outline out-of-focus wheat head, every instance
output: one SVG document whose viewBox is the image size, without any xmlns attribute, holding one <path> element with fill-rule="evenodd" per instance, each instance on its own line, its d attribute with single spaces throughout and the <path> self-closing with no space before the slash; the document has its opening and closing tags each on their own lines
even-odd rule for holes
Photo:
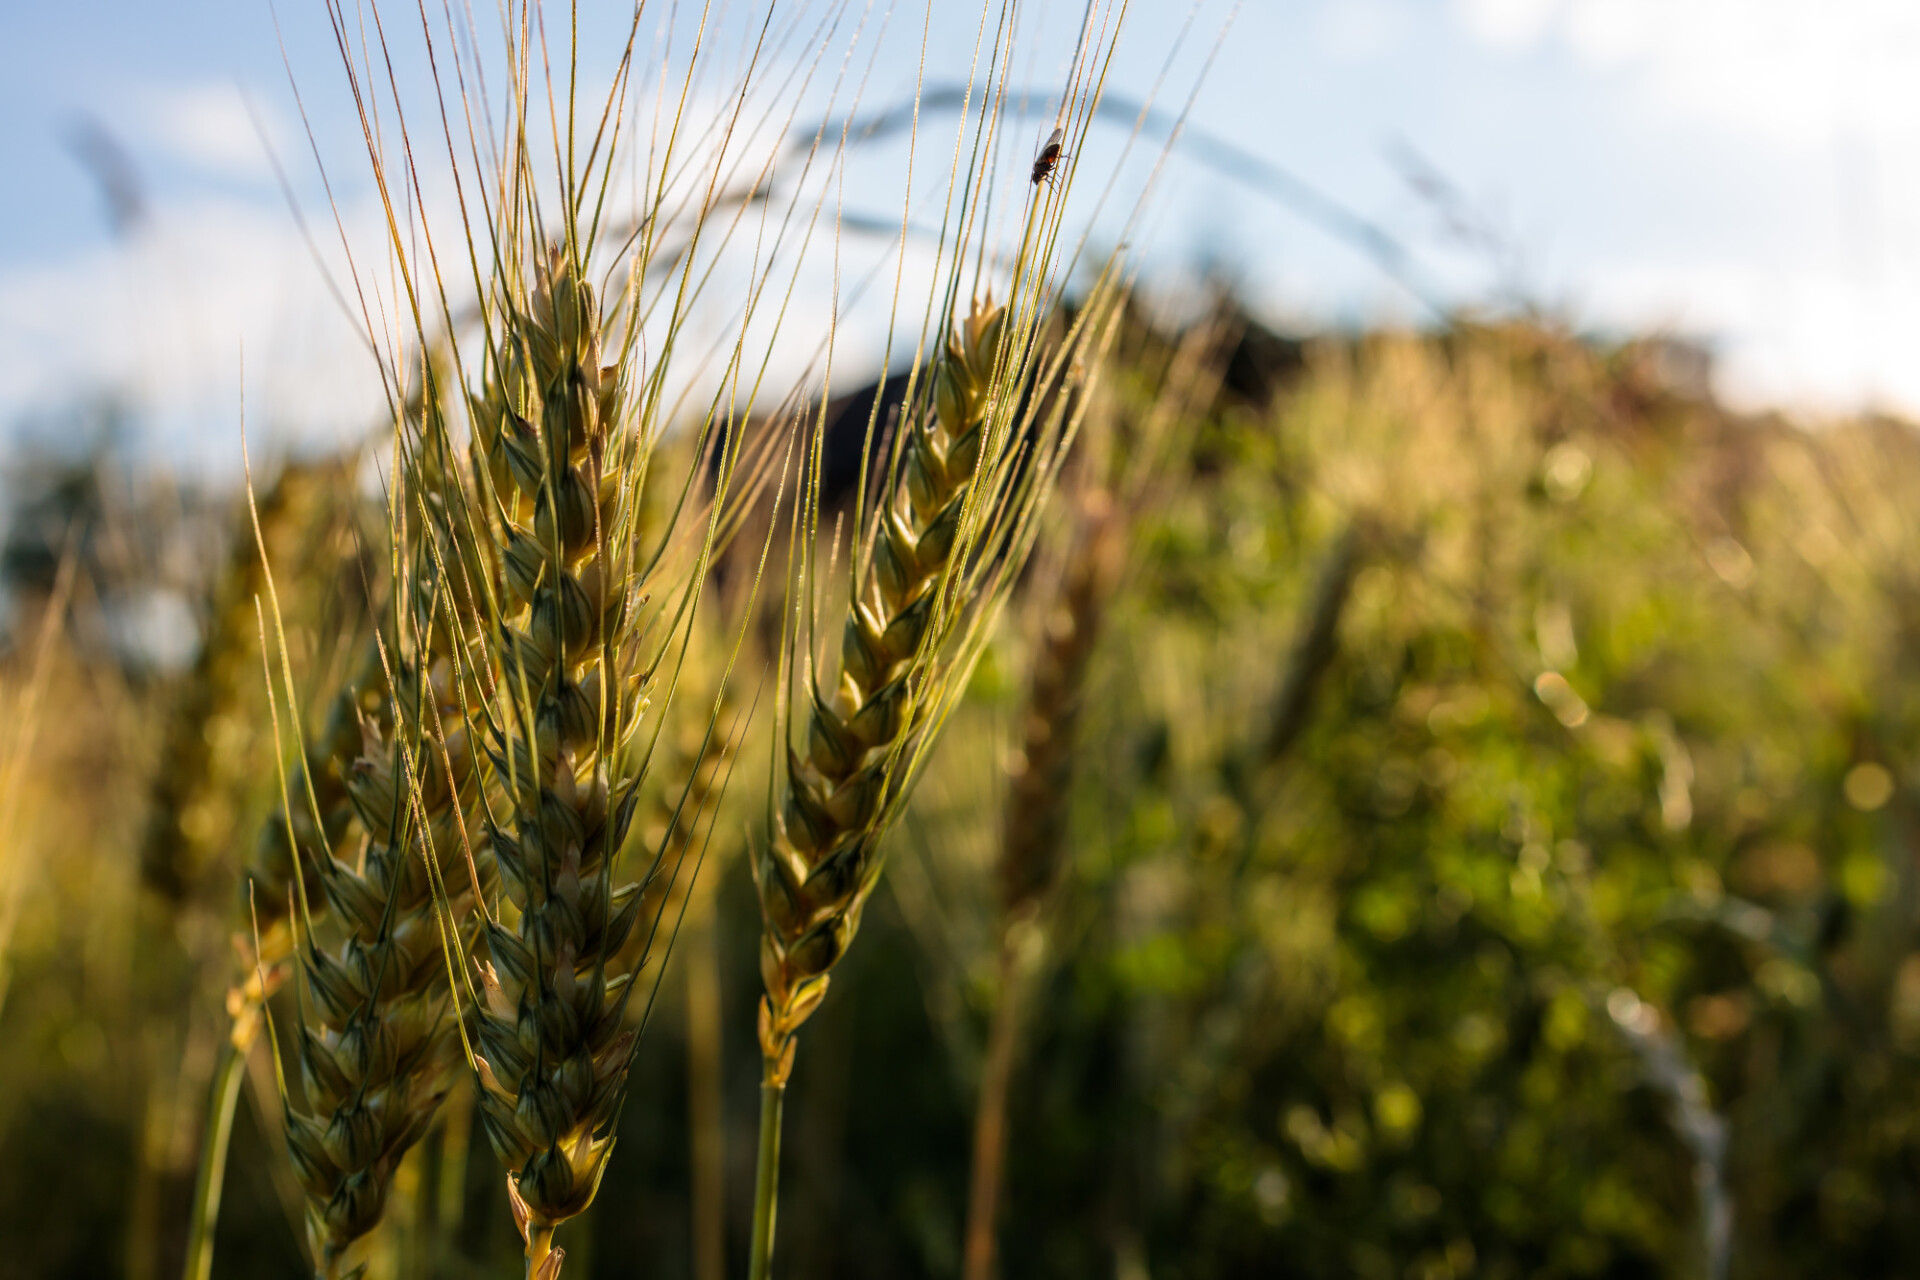
<svg viewBox="0 0 1920 1280">
<path fill-rule="evenodd" d="M 210 595 L 201 653 L 170 715 L 141 856 L 143 880 L 176 906 L 203 892 L 210 875 L 222 870 L 220 905 L 233 873 L 232 850 L 247 839 L 272 786 L 253 766 L 262 742 L 260 668 L 254 599 L 262 589 L 263 558 L 250 527 L 242 526 Z M 347 631 L 356 623 L 361 602 L 336 589 L 337 575 L 352 575 L 340 550 L 353 514 L 351 478 L 356 454 L 310 461 L 290 461 L 256 503 L 266 558 L 302 585 L 297 599 L 286 601 L 290 625 Z M 315 667 L 325 667 L 327 654 L 313 654 Z"/>
<path fill-rule="evenodd" d="M 1064 841 L 1075 756 L 1075 736 L 1089 670 L 1113 596 L 1126 569 L 1135 528 L 1154 513 L 1171 489 L 1166 477 L 1183 466 L 1199 421 L 1209 412 L 1222 380 L 1223 329 L 1218 321 L 1195 325 L 1175 347 L 1153 362 L 1145 387 L 1130 386 L 1124 366 L 1094 388 L 1068 506 L 1059 525 L 1058 564 L 1036 594 L 1038 632 L 1029 654 L 1027 705 L 1018 748 L 1011 760 L 997 876 L 1003 922 L 1020 922 L 1034 915 L 1059 880 L 1066 855 Z"/>
</svg>

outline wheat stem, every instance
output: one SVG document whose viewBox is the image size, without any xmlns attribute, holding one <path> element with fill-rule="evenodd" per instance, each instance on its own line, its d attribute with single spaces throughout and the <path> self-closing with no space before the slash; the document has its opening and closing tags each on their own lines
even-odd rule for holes
<svg viewBox="0 0 1920 1280">
<path fill-rule="evenodd" d="M 965 1237 L 963 1274 L 966 1280 L 990 1280 L 995 1275 L 997 1246 L 996 1216 L 1001 1197 L 1007 1140 L 1007 1106 L 1016 1050 L 1022 969 L 1014 946 L 1004 941 L 999 956 L 999 999 L 992 1013 L 976 1117 L 968 1217 Z"/>
<path fill-rule="evenodd" d="M 722 1090 L 722 990 L 713 887 L 710 882 L 702 886 L 683 925 L 686 978 L 692 1221 L 695 1280 L 725 1280 L 725 1120 Z"/>
<path fill-rule="evenodd" d="M 250 1035 L 245 1046 L 230 1038 L 222 1054 L 213 1079 L 202 1144 L 202 1155 L 196 1179 L 183 1278 L 187 1280 L 208 1280 L 212 1263 L 215 1229 L 220 1208 L 233 1116 L 244 1074 L 247 1052 L 251 1045 Z"/>
<path fill-rule="evenodd" d="M 784 1082 L 768 1079 L 762 1083 L 754 1215 L 749 1280 L 768 1280 L 771 1270 L 777 1201 L 781 1128 L 786 1087 Z"/>
<path fill-rule="evenodd" d="M 533 1225 L 528 1230 L 524 1254 L 526 1280 L 541 1280 L 558 1273 L 559 1261 L 564 1259 L 564 1250 L 555 1250 L 552 1244 L 555 1228 L 550 1225 L 545 1226 Z"/>
</svg>

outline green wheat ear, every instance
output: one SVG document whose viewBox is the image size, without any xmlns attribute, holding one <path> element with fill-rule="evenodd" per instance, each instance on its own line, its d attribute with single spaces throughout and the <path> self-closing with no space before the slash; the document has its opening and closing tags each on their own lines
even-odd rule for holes
<svg viewBox="0 0 1920 1280">
<path fill-rule="evenodd" d="M 760 1006 L 759 1037 L 770 1084 L 785 1084 L 792 1067 L 795 1033 L 823 999 L 831 972 L 852 940 L 876 880 L 875 835 L 893 785 L 898 749 L 924 718 L 913 715 L 916 687 L 933 656 L 926 643 L 947 603 L 939 590 L 959 549 L 969 493 L 982 460 L 995 369 L 1006 318 L 1005 307 L 978 305 L 950 341 L 934 375 L 934 412 L 919 415 L 908 432 L 905 453 L 844 625 L 839 679 L 831 694 L 810 698 L 802 749 L 789 746 L 785 800 L 756 871 L 764 923 L 760 960 L 766 991 Z"/>
<path fill-rule="evenodd" d="M 295 1045 L 306 1109 L 287 1105 L 287 1137 L 297 1176 L 308 1198 L 309 1231 L 322 1276 L 336 1275 L 349 1248 L 381 1221 L 399 1161 L 430 1125 L 458 1067 L 458 1022 L 451 1014 L 444 950 L 448 925 L 471 943 L 487 860 L 462 866 L 465 835 L 479 792 L 470 746 L 460 730 L 444 735 L 429 761 L 427 719 L 459 724 L 465 715 L 448 658 L 388 659 L 388 716 L 361 715 L 359 752 L 344 768 L 346 791 L 366 840 L 355 865 L 319 850 L 321 890 L 342 938 L 328 947 L 308 936 L 299 959 L 312 1012 L 299 1028 Z"/>
<path fill-rule="evenodd" d="M 591 1205 L 613 1146 L 611 1122 L 623 1096 L 636 1033 L 623 1024 L 634 975 L 618 958 L 642 913 L 639 885 L 615 882 L 612 867 L 634 813 L 632 786 L 618 765 L 645 709 L 638 660 L 638 581 L 630 566 L 637 506 L 630 469 L 642 457 L 619 369 L 600 367 L 601 319 L 593 294 L 562 253 L 543 263 L 533 288 L 510 312 L 503 370 L 476 398 L 478 459 L 491 476 L 503 478 L 490 550 L 510 592 L 499 631 L 498 670 L 515 706 L 499 717 L 490 747 L 493 773 L 507 783 L 504 814 L 491 839 L 511 911 L 484 930 L 489 961 L 480 968 L 484 1000 L 473 1016 L 483 1124 L 508 1176 L 512 1208 L 528 1243 L 529 1269 L 546 1265 L 553 1230 Z"/>
</svg>

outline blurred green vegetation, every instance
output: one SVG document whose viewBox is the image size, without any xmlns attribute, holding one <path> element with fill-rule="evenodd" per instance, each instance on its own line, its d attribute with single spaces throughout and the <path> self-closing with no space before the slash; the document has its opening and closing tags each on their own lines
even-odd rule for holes
<svg viewBox="0 0 1920 1280">
<path fill-rule="evenodd" d="M 1014 1080 L 1000 1254 L 1003 1275 L 1156 1277 L 1897 1276 L 1920 1270 L 1920 680 L 1920 435 L 1892 419 L 1802 424 L 1730 413 L 1680 376 L 1668 344 L 1585 342 L 1542 324 L 1458 325 L 1440 334 L 1379 334 L 1292 344 L 1240 329 L 1217 396 L 1178 424 L 1094 648 L 1065 805 L 1066 876 L 1027 935 L 1037 974 Z M 252 759 L 226 789 L 221 831 L 257 828 L 271 748 L 263 739 L 198 753 L 169 748 L 169 720 L 199 692 L 194 670 L 127 657 L 108 607 L 157 570 L 89 554 L 49 676 L 46 723 L 29 757 L 0 875 L 20 904 L 0 1055 L 0 1238 L 33 1242 L 7 1262 L 18 1276 L 171 1275 L 225 984 L 241 837 L 171 879 L 155 871 L 150 822 L 189 759 Z M 979 670 L 900 832 L 881 893 L 819 1016 L 792 1088 L 780 1271 L 800 1278 L 958 1275 L 974 1105 L 996 976 L 999 817 L 1048 582 L 1038 571 Z M 685 994 L 670 979 L 641 1055 L 619 1148 L 567 1275 L 691 1274 Z M 766 745 L 749 742 L 711 848 L 723 1005 L 729 1260 L 744 1259 L 758 1063 L 752 1041 L 757 915 L 740 848 L 759 819 Z M 518 1250 L 490 1162 L 459 1163 L 458 1105 L 417 1154 L 404 1242 L 375 1258 L 380 1275 L 516 1275 Z M 221 601 L 217 527 L 241 528 L 224 498 L 104 502 L 69 474 L 40 485 L 34 529 L 87 521 L 85 547 L 184 548 L 169 591 Z M 264 1057 L 235 1142 L 215 1276 L 298 1274 Z M 19 552 L 3 697 L 17 710 L 61 537 Z M 1110 385 L 1118 414 L 1151 399 L 1163 336 L 1131 332 Z M 347 564 L 292 540 L 317 600 Z M 233 679 L 227 714 L 258 729 L 265 699 Z M 47 504 L 75 492 L 87 500 L 56 520 Z"/>
</svg>

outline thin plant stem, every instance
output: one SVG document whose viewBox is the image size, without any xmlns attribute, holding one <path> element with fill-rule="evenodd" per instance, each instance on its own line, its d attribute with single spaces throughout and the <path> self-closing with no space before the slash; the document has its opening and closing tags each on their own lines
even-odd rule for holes
<svg viewBox="0 0 1920 1280">
<path fill-rule="evenodd" d="M 997 1211 L 1001 1197 L 1007 1144 L 1007 1107 L 1016 1048 L 1022 969 L 1010 940 L 1003 940 L 1000 953 L 999 998 L 992 1014 L 976 1114 L 968 1218 L 964 1252 L 964 1280 L 992 1280 L 996 1273 Z"/>
<path fill-rule="evenodd" d="M 780 1135 L 786 1084 L 768 1081 L 762 1084 L 754 1216 L 749 1279 L 768 1280 L 771 1272 L 779 1175 Z"/>
<path fill-rule="evenodd" d="M 696 886 L 696 899 L 685 924 L 687 1017 L 692 1223 L 695 1280 L 725 1280 L 725 1140 L 723 1100 L 720 1087 L 722 1044 L 721 982 L 711 883 Z"/>
<path fill-rule="evenodd" d="M 207 1280 L 211 1270 L 215 1233 L 221 1202 L 233 1117 L 244 1073 L 248 1050 L 229 1041 L 224 1049 L 214 1075 L 191 1214 L 183 1280 Z"/>
</svg>

